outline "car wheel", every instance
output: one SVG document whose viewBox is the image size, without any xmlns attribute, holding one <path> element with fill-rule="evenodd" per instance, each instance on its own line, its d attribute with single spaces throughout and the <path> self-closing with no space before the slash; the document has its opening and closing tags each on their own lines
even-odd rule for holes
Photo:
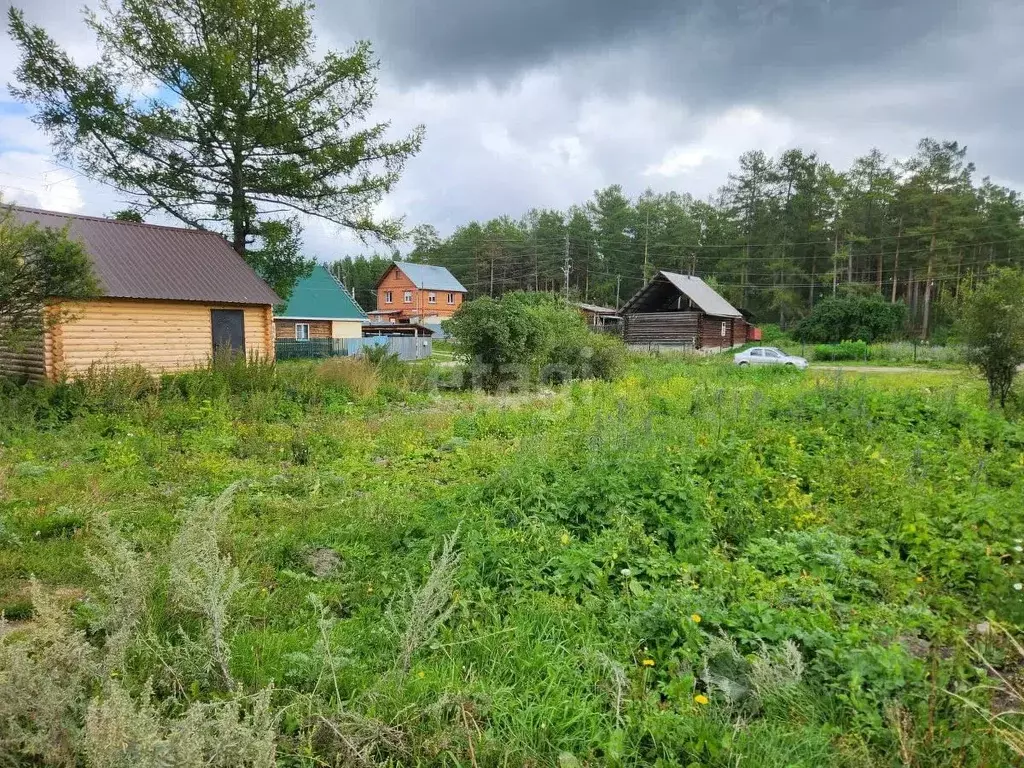
<svg viewBox="0 0 1024 768">
<path fill-rule="evenodd" d="M 796 364 L 791 362 L 788 362 L 784 364 L 788 367 L 796 367 Z"/>
<path fill-rule="evenodd" d="M 737 364 L 740 366 L 748 366 L 750 362 L 746 361 L 741 361 Z"/>
</svg>

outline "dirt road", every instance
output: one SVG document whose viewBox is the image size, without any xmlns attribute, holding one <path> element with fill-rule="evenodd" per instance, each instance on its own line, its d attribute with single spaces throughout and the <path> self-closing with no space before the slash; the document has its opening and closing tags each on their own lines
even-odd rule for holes
<svg viewBox="0 0 1024 768">
<path fill-rule="evenodd" d="M 891 373 L 895 374 L 918 373 L 943 374 L 964 374 L 965 370 L 949 369 L 937 369 L 921 367 L 875 366 L 855 366 L 821 365 L 816 364 L 808 366 L 810 371 L 841 371 L 853 374 L 858 373 Z"/>
</svg>

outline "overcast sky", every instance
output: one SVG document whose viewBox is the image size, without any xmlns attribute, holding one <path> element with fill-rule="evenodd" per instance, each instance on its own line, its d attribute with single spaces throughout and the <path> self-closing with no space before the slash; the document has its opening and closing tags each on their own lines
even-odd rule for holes
<svg viewBox="0 0 1024 768">
<path fill-rule="evenodd" d="M 356 39 L 370 39 L 382 63 L 378 113 L 392 122 L 395 136 L 422 122 L 427 128 L 425 145 L 382 210 L 390 215 L 404 215 L 408 224 L 433 223 L 444 235 L 465 221 L 583 202 L 598 188 L 619 182 L 632 195 L 648 187 L 707 196 L 721 185 L 742 151 L 759 148 L 773 154 L 793 146 L 813 151 L 840 168 L 875 145 L 890 156 L 906 157 L 924 135 L 965 142 L 981 176 L 1024 190 L 1024 153 L 1020 141 L 1024 102 L 1024 1 L 1010 0 L 554 0 L 339 0 L 318 3 L 315 24 L 321 48 L 346 48 Z M 123 206 L 114 192 L 54 165 L 47 140 L 29 121 L 27 111 L 0 92 L 0 186 L 5 198 L 48 208 L 101 215 Z M 80 18 L 78 0 L 15 2 L 83 61 L 97 56 Z M 309 252 L 324 260 L 359 250 L 332 225 L 310 222 L 305 237 Z M 0 80 L 9 83 L 16 58 L 7 37 L 0 44 Z"/>
</svg>

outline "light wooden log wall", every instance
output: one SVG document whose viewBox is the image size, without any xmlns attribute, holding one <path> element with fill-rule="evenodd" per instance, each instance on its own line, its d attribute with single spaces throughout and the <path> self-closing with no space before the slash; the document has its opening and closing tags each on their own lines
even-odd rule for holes
<svg viewBox="0 0 1024 768">
<path fill-rule="evenodd" d="M 64 374 L 72 377 L 85 371 L 93 364 L 118 366 L 139 364 L 155 373 L 173 372 L 207 364 L 212 354 L 211 309 L 243 309 L 247 355 L 273 359 L 274 350 L 271 307 L 207 304 L 203 303 L 117 299 L 103 299 L 65 305 L 74 319 L 58 326 L 47 334 L 52 338 L 53 356 L 47 372 L 50 378 Z"/>
</svg>

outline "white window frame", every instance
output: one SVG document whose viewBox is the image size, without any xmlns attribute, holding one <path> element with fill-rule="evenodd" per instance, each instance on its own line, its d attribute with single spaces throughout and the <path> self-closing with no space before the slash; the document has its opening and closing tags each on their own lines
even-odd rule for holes
<svg viewBox="0 0 1024 768">
<path fill-rule="evenodd" d="M 721 324 L 721 337 L 724 337 L 723 338 L 727 336 L 727 325 L 728 325 L 727 321 L 723 321 Z"/>
<path fill-rule="evenodd" d="M 447 302 L 450 306 L 455 304 L 455 294 L 451 292 L 450 291 L 447 295 Z"/>
<path fill-rule="evenodd" d="M 309 332 L 309 323 L 295 323 L 295 341 L 307 341 L 310 339 Z M 300 329 L 304 329 L 301 332 Z"/>
<path fill-rule="evenodd" d="M 437 297 L 435 292 L 428 292 L 428 304 L 437 304 Z"/>
<path fill-rule="evenodd" d="M 403 296 L 403 302 L 406 304 L 412 304 L 413 292 L 410 290 L 405 290 Z"/>
<path fill-rule="evenodd" d="M 391 304 L 393 300 L 393 296 L 392 291 L 389 290 L 385 292 L 385 304 Z"/>
</svg>

